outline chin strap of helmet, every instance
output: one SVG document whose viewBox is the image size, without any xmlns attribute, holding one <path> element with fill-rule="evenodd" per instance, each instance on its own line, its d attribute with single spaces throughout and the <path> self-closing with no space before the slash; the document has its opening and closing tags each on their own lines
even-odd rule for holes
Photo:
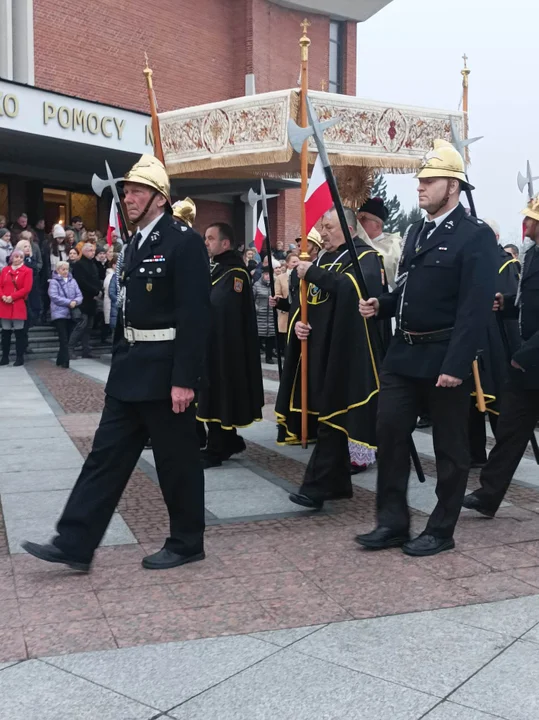
<svg viewBox="0 0 539 720">
<path fill-rule="evenodd" d="M 134 225 L 138 225 L 142 219 L 146 216 L 155 198 L 159 193 L 157 190 L 155 190 L 149 200 L 141 214 L 135 219 L 131 221 Z"/>
<path fill-rule="evenodd" d="M 433 210 L 428 213 L 432 217 L 438 214 L 443 208 L 447 206 L 450 198 L 450 191 L 449 191 L 451 180 L 447 178 L 447 183 L 446 192 L 443 199 L 439 205 Z"/>
</svg>

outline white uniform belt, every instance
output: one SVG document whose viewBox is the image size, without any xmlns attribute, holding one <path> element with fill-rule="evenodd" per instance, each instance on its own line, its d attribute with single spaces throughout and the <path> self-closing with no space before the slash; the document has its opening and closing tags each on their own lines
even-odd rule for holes
<svg viewBox="0 0 539 720">
<path fill-rule="evenodd" d="M 124 330 L 124 337 L 129 343 L 140 342 L 171 341 L 175 339 L 176 335 L 176 329 L 174 328 L 147 330 L 142 330 L 130 327 L 126 327 Z"/>
</svg>

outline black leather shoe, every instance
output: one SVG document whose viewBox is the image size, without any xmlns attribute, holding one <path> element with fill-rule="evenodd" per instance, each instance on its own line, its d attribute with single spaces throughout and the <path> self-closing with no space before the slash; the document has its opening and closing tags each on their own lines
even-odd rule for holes
<svg viewBox="0 0 539 720">
<path fill-rule="evenodd" d="M 337 492 L 326 495 L 322 498 L 312 498 L 302 493 L 294 493 L 289 495 L 289 499 L 294 503 L 313 510 L 320 510 L 323 508 L 324 502 L 347 499 L 351 499 L 353 496 L 353 492 Z"/>
<path fill-rule="evenodd" d="M 470 468 L 473 469 L 481 469 L 485 466 L 487 461 L 485 460 L 479 460 L 481 461 L 476 460 L 472 460 L 470 464 Z"/>
<path fill-rule="evenodd" d="M 201 455 L 201 460 L 203 469 L 209 469 L 215 467 L 222 467 L 222 459 L 212 456 L 207 453 L 203 452 Z"/>
<path fill-rule="evenodd" d="M 234 455 L 240 454 L 246 450 L 246 446 L 245 441 L 242 436 L 237 436 L 234 445 L 230 448 L 223 454 L 222 460 L 227 460 Z"/>
<path fill-rule="evenodd" d="M 20 545 L 26 552 L 33 556 L 46 562 L 64 564 L 75 570 L 86 573 L 90 571 L 90 563 L 84 562 L 71 558 L 58 548 L 51 544 L 39 544 L 27 541 L 25 541 Z"/>
<path fill-rule="evenodd" d="M 396 532 L 391 528 L 380 526 L 371 532 L 366 534 L 358 535 L 354 538 L 357 543 L 365 548 L 372 550 L 380 550 L 398 547 L 402 546 L 410 540 L 410 535 L 406 532 Z"/>
<path fill-rule="evenodd" d="M 160 570 L 169 569 L 190 563 L 203 560 L 205 557 L 205 552 L 203 551 L 197 554 L 187 556 L 177 554 L 165 548 L 157 552 L 142 559 L 142 568 L 153 570 Z"/>
<path fill-rule="evenodd" d="M 496 512 L 487 508 L 483 505 L 478 497 L 473 493 L 472 493 L 464 497 L 463 503 L 463 507 L 467 509 L 472 509 L 489 518 L 494 518 Z"/>
<path fill-rule="evenodd" d="M 428 428 L 432 426 L 432 422 L 429 416 L 425 415 L 419 417 L 416 424 L 416 428 L 421 429 L 423 429 Z"/>
<path fill-rule="evenodd" d="M 455 543 L 453 538 L 440 538 L 427 534 L 423 534 L 403 545 L 402 549 L 405 554 L 412 556 L 430 556 L 455 548 Z"/>
<path fill-rule="evenodd" d="M 313 499 L 306 495 L 299 493 L 293 493 L 289 495 L 289 500 L 295 504 L 299 505 L 306 508 L 314 510 L 321 510 L 323 507 L 324 501 L 320 499 Z"/>
</svg>

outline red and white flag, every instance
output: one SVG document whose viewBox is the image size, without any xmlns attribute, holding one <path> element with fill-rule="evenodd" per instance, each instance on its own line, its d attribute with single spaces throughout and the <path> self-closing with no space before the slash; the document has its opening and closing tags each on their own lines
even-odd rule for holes
<svg viewBox="0 0 539 720">
<path fill-rule="evenodd" d="M 320 156 L 318 156 L 310 178 L 305 199 L 306 223 L 306 229 L 308 234 L 322 216 L 332 208 L 333 202 L 329 186 L 327 182 L 323 165 Z"/>
<path fill-rule="evenodd" d="M 263 212 L 261 212 L 255 236 L 254 240 L 254 244 L 257 251 L 260 254 L 263 247 L 263 244 L 266 237 L 266 227 Z"/>
<path fill-rule="evenodd" d="M 118 214 L 116 210 L 116 205 L 113 199 L 111 206 L 109 217 L 109 224 L 106 237 L 107 243 L 108 245 L 112 245 L 112 233 L 115 232 L 119 238 L 121 236 L 120 229 L 120 224 Z"/>
</svg>

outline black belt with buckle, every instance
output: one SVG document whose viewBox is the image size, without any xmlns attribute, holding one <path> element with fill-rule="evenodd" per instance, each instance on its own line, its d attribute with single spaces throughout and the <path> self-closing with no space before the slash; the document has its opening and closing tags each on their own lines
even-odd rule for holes
<svg viewBox="0 0 539 720">
<path fill-rule="evenodd" d="M 450 339 L 454 328 L 448 328 L 443 330 L 421 333 L 409 332 L 399 329 L 395 330 L 398 337 L 402 337 L 407 344 L 412 345 L 417 345 L 433 343 L 446 341 Z"/>
</svg>

